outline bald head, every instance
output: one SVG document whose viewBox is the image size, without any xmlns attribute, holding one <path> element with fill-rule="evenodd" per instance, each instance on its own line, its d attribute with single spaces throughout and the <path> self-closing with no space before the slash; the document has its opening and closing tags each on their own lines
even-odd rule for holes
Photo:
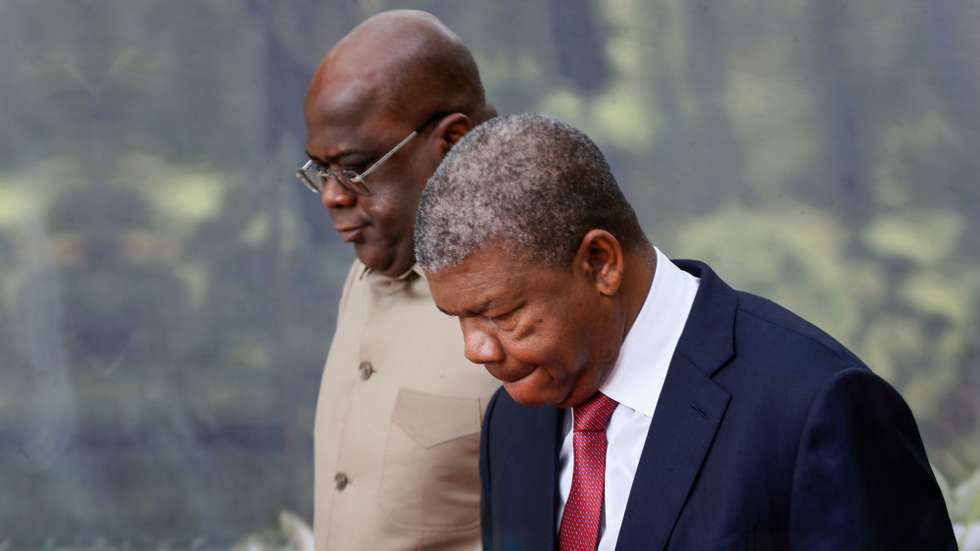
<svg viewBox="0 0 980 551">
<path fill-rule="evenodd" d="M 321 182 L 320 197 L 342 239 L 353 244 L 359 260 L 371 269 L 394 278 L 407 272 L 415 262 L 413 233 L 416 206 L 427 181 L 446 154 L 470 129 L 496 115 L 486 102 L 475 60 L 459 38 L 436 18 L 424 12 L 401 10 L 377 14 L 354 29 L 327 54 L 315 74 L 304 104 L 308 157 L 319 167 L 313 176 L 303 173 L 311 181 Z M 350 174 L 363 175 L 362 189 L 355 189 Z M 324 177 L 327 169 L 348 179 L 345 186 L 339 177 Z"/>
<path fill-rule="evenodd" d="M 414 10 L 393 10 L 374 15 L 356 27 L 330 50 L 319 66 L 307 94 L 304 108 L 308 122 L 321 118 L 363 117 L 367 113 L 382 113 L 400 118 L 424 117 L 430 114 L 457 112 L 465 114 L 478 123 L 491 117 L 496 113 L 487 105 L 478 69 L 472 55 L 456 34 L 430 13 Z"/>
</svg>

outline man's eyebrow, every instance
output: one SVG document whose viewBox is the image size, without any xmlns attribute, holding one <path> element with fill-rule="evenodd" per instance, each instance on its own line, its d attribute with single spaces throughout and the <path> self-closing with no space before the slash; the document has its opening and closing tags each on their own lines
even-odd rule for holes
<svg viewBox="0 0 980 551">
<path fill-rule="evenodd" d="M 477 316 L 482 314 L 488 309 L 492 302 L 488 300 L 473 308 L 467 308 L 458 314 L 449 312 L 437 304 L 436 305 L 437 309 L 444 314 L 453 317 L 460 317 Z"/>
<path fill-rule="evenodd" d="M 340 151 L 337 155 L 327 159 L 322 158 L 315 155 L 308 150 L 306 150 L 306 155 L 312 160 L 319 164 L 326 166 L 333 162 L 338 162 L 346 157 L 349 157 L 357 155 L 363 155 L 367 156 L 368 152 L 351 149 Z"/>
<path fill-rule="evenodd" d="M 493 300 L 487 300 L 474 308 L 466 310 L 466 313 L 470 315 L 482 315 L 492 306 Z"/>
<path fill-rule="evenodd" d="M 308 158 L 322 165 L 328 164 L 327 162 L 313 154 L 308 150 L 306 150 L 306 154 Z"/>
</svg>

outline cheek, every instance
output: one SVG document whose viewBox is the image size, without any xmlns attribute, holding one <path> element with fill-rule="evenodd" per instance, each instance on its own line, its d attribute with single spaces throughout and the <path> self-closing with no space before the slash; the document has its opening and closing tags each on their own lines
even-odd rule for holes
<svg viewBox="0 0 980 551">
<path fill-rule="evenodd" d="M 400 204 L 398 197 L 392 194 L 381 195 L 377 193 L 372 199 L 370 203 L 364 205 L 364 209 L 370 217 L 373 224 L 378 232 L 387 236 L 404 233 L 407 229 L 405 224 L 407 216 L 403 204 Z"/>
<path fill-rule="evenodd" d="M 378 181 L 375 192 L 371 197 L 371 205 L 369 210 L 375 220 L 400 231 L 409 231 L 414 225 L 415 215 L 422 191 L 429 176 L 419 174 L 410 166 L 403 171 L 395 175 L 390 180 Z"/>
<path fill-rule="evenodd" d="M 591 365 L 598 339 L 597 330 L 602 330 L 597 319 L 603 317 L 602 308 L 591 299 L 595 295 L 588 289 L 578 289 L 572 281 L 555 286 L 555 291 L 535 298 L 537 305 L 534 312 L 528 312 L 528 318 L 533 321 L 521 322 L 514 332 L 501 336 L 501 342 L 508 356 L 521 363 L 541 366 L 551 371 L 555 377 L 563 377 L 577 373 Z"/>
<path fill-rule="evenodd" d="M 560 343 L 570 368 L 575 371 L 579 371 L 591 365 L 599 346 L 603 341 L 604 328 L 602 322 L 603 312 L 600 306 L 587 300 L 580 300 L 569 303 L 569 308 L 562 313 L 562 320 L 561 332 L 557 339 Z"/>
<path fill-rule="evenodd" d="M 502 340 L 505 349 L 509 355 L 522 363 L 542 366 L 556 371 L 565 372 L 569 371 L 570 365 L 575 363 L 576 352 L 573 345 L 575 340 L 567 334 L 568 327 L 559 322 L 560 317 L 551 317 L 547 318 L 539 317 L 533 323 L 521 328 L 520 332 Z"/>
</svg>

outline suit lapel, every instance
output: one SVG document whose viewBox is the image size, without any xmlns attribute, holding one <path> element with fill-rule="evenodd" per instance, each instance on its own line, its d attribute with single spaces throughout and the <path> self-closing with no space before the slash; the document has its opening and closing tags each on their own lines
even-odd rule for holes
<svg viewBox="0 0 980 551">
<path fill-rule="evenodd" d="M 540 454 L 540 465 L 532 474 L 531 484 L 526 487 L 533 488 L 535 480 L 544 482 L 545 489 L 537 498 L 534 507 L 540 511 L 543 522 L 534 524 L 545 528 L 538 533 L 533 534 L 534 541 L 531 549 L 555 549 L 556 525 L 557 477 L 558 439 L 560 413 L 557 409 L 548 407 L 544 409 L 538 419 L 540 433 L 548 436 L 542 439 L 536 453 Z"/>
<path fill-rule="evenodd" d="M 506 484 L 509 489 L 503 494 L 511 497 L 506 504 L 508 517 L 514 520 L 515 524 L 524 528 L 519 535 L 515 533 L 516 541 L 500 541 L 499 549 L 554 550 L 555 543 L 557 484 L 558 433 L 560 429 L 560 412 L 554 407 L 542 407 L 529 410 L 530 416 L 520 421 L 519 437 L 513 440 L 509 452 L 521 460 L 507 462 Z"/>
<path fill-rule="evenodd" d="M 710 378 L 718 370 L 734 355 L 734 320 L 738 296 L 704 264 L 687 261 L 675 261 L 678 266 L 700 278 L 699 289 L 680 340 L 671 362 L 654 414 L 631 490 L 616 549 L 664 549 L 679 515 L 692 489 L 732 396 Z"/>
<path fill-rule="evenodd" d="M 681 357 L 675 355 L 668 372 L 663 391 L 651 424 L 631 490 L 616 549 L 663 549 L 705 458 L 727 407 L 730 395 L 704 376 L 702 372 Z"/>
</svg>

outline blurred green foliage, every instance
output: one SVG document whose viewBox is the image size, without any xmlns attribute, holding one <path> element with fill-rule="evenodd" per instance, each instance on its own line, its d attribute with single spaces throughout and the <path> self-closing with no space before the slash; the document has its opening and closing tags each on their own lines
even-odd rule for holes
<svg viewBox="0 0 980 551">
<path fill-rule="evenodd" d="M 292 168 L 304 160 L 301 98 L 312 70 L 327 48 L 364 17 L 402 1 L 210 0 L 177 5 L 163 0 L 86 2 L 0 2 L 0 95 L 4 98 L 0 161 L 0 486 L 18 499 L 0 500 L 0 535 L 16 538 L 115 536 L 150 538 L 204 534 L 217 542 L 271 523 L 282 507 L 310 516 L 312 497 L 312 420 L 321 366 L 330 338 L 339 289 L 353 253 L 336 239 L 317 200 L 292 181 Z M 975 154 L 980 138 L 980 10 L 975 2 L 739 0 L 723 3 L 683 0 L 440 2 L 411 3 L 440 15 L 472 47 L 499 112 L 539 111 L 569 120 L 599 141 L 652 239 L 668 254 L 706 260 L 733 286 L 772 298 L 813 321 L 855 351 L 903 393 L 917 416 L 932 461 L 958 495 L 953 514 L 969 519 L 980 465 L 980 225 L 980 158 Z"/>
</svg>

